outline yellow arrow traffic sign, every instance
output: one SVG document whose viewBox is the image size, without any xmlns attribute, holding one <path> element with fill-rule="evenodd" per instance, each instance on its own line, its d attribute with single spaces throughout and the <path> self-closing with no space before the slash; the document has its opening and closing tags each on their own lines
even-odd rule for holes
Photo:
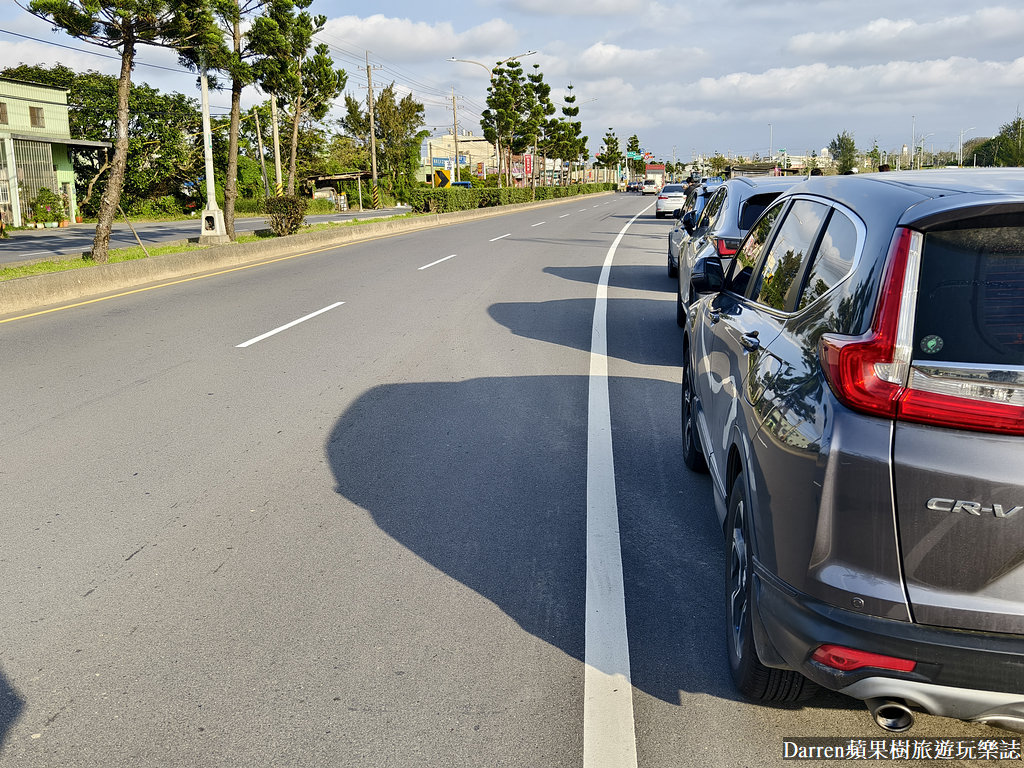
<svg viewBox="0 0 1024 768">
<path fill-rule="evenodd" d="M 435 183 L 436 186 L 442 188 L 450 186 L 451 178 L 451 171 L 441 168 L 434 168 L 433 171 Z"/>
</svg>

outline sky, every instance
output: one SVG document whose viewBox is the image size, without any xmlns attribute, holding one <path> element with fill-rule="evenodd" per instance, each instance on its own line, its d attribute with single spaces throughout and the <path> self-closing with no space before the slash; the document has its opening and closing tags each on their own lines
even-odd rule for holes
<svg viewBox="0 0 1024 768">
<path fill-rule="evenodd" d="M 929 151 L 957 150 L 960 140 L 993 135 L 1017 116 L 1024 89 L 1024 2 L 963 4 L 962 0 L 824 0 L 725 0 L 673 3 L 644 0 L 462 0 L 458 3 L 388 2 L 361 4 L 315 0 L 310 10 L 328 18 L 317 40 L 328 44 L 337 66 L 347 70 L 347 92 L 365 100 L 368 51 L 375 91 L 394 81 L 398 93 L 410 92 L 425 105 L 427 128 L 436 134 L 451 130 L 453 89 L 459 129 L 479 134 L 488 81 L 487 68 L 499 60 L 536 50 L 520 60 L 526 69 L 538 64 L 558 106 L 571 82 L 591 154 L 600 150 L 606 132 L 613 131 L 623 147 L 632 134 L 659 160 L 691 160 L 695 155 L 762 156 L 785 149 L 791 156 L 819 152 L 843 130 L 852 134 L 859 148 L 893 152 L 915 140 Z M 118 73 L 110 52 L 68 37 L 8 0 L 0 0 L 0 65 L 63 63 L 77 70 Z M 174 53 L 142 46 L 133 79 L 163 90 L 198 96 L 194 75 L 178 67 Z M 227 94 L 211 95 L 214 112 L 226 112 Z M 246 105 L 264 98 L 251 88 L 243 99 Z M 454 57 L 485 65 L 448 61 Z M 333 116 L 344 112 L 341 98 Z"/>
</svg>

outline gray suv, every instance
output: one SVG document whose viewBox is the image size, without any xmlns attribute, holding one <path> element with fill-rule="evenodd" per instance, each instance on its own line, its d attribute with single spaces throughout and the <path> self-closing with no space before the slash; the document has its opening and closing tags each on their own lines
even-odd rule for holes
<svg viewBox="0 0 1024 768">
<path fill-rule="evenodd" d="M 682 407 L 684 462 L 692 469 L 710 469 L 717 515 L 725 533 L 727 646 L 734 681 L 746 697 L 767 702 L 800 701 L 822 686 L 866 701 L 878 725 L 893 731 L 911 727 L 914 709 L 1024 731 L 1024 170 L 961 171 L 957 170 L 811 178 L 782 194 L 756 222 L 727 266 L 716 254 L 697 259 L 690 281 L 698 298 L 689 308 L 685 327 Z"/>
<path fill-rule="evenodd" d="M 677 278 L 677 322 L 680 327 L 684 326 L 686 310 L 692 299 L 689 284 L 692 265 L 699 256 L 715 253 L 726 258 L 734 255 L 741 239 L 770 203 L 784 191 L 803 179 L 799 177 L 766 177 L 738 177 L 727 181 L 719 186 L 710 188 L 713 193 L 705 206 L 691 215 L 683 214 L 680 224 L 687 236 L 678 238 L 675 274 Z M 673 237 L 670 233 L 669 270 L 672 276 L 672 251 Z"/>
</svg>

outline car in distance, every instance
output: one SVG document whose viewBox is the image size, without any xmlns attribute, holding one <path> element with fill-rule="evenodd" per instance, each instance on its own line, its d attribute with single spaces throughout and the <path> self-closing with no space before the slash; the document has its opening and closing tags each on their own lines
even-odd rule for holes
<svg viewBox="0 0 1024 768">
<path fill-rule="evenodd" d="M 642 194 L 657 194 L 659 187 L 657 181 L 654 179 L 648 178 L 643 181 L 641 188 Z"/>
<path fill-rule="evenodd" d="M 671 183 L 663 186 L 658 193 L 655 205 L 655 214 L 656 218 L 662 218 L 673 214 L 682 207 L 686 200 L 686 185 Z"/>
<path fill-rule="evenodd" d="M 717 253 L 697 259 L 690 281 L 698 298 L 689 309 L 684 335 L 682 419 L 684 462 L 693 469 L 710 469 L 715 509 L 726 539 L 726 646 L 734 681 L 745 697 L 764 702 L 797 701 L 822 686 L 866 701 L 877 724 L 891 731 L 911 728 L 914 709 L 1015 730 L 1024 730 L 1024 327 L 1024 170 L 957 170 L 810 178 L 779 196 L 749 231 L 727 269 Z"/>
<path fill-rule="evenodd" d="M 698 257 L 714 252 L 724 258 L 733 256 L 742 237 L 773 200 L 805 177 L 737 177 L 720 184 L 701 212 L 680 221 L 689 238 L 681 239 L 676 258 L 677 298 L 676 322 L 681 328 L 685 323 L 686 309 L 693 298 L 689 286 L 691 268 Z"/>
</svg>

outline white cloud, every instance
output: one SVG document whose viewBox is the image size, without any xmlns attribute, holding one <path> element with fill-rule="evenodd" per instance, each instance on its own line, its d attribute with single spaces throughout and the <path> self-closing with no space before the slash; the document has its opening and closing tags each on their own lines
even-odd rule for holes
<svg viewBox="0 0 1024 768">
<path fill-rule="evenodd" d="M 446 58 L 455 55 L 490 55 L 492 50 L 503 50 L 517 45 L 518 33 L 513 26 L 501 19 L 493 19 L 460 32 L 449 22 L 425 22 L 376 14 L 365 18 L 346 16 L 329 19 L 321 36 L 327 41 L 359 54 L 367 50 L 384 58 L 401 63 L 412 63 Z"/>
<path fill-rule="evenodd" d="M 556 3 L 549 0 L 505 0 L 500 5 L 517 13 L 550 16 L 592 17 L 597 16 L 619 16 L 644 14 L 655 4 L 647 0 L 560 0 Z"/>
<path fill-rule="evenodd" d="M 822 32 L 808 32 L 792 36 L 786 47 L 787 52 L 833 59 L 844 56 L 886 53 L 890 55 L 894 52 L 905 58 L 915 58 L 917 52 L 925 52 L 961 50 L 979 45 L 989 45 L 997 41 L 1017 41 L 1024 33 L 1024 9 L 995 7 L 978 9 L 972 13 L 944 17 L 922 22 L 912 19 L 878 18 L 853 29 Z"/>
</svg>

